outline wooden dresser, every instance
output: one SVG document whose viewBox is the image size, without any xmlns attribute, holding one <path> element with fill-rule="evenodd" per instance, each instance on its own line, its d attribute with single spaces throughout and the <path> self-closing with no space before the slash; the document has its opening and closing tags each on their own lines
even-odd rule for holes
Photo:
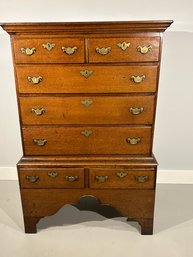
<svg viewBox="0 0 193 257">
<path fill-rule="evenodd" d="M 154 205 L 157 163 L 152 153 L 154 126 L 162 43 L 162 34 L 173 21 L 148 21 L 136 22 L 97 22 L 75 23 L 10 23 L 1 25 L 11 36 L 12 49 L 21 128 L 23 150 L 24 154 L 18 164 L 18 172 L 26 233 L 35 233 L 37 224 L 40 218 L 55 214 L 64 204 L 73 204 L 79 201 L 84 196 L 94 196 L 101 204 L 110 205 L 129 220 L 140 222 L 142 234 L 152 234 L 153 228 Z"/>
</svg>

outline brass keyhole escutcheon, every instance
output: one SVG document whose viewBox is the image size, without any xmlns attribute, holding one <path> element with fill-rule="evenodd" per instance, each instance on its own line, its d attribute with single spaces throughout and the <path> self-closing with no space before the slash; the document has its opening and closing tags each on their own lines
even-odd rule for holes
<svg viewBox="0 0 193 257">
<path fill-rule="evenodd" d="M 43 48 L 49 51 L 50 51 L 56 46 L 54 45 L 56 44 L 52 43 L 46 42 L 48 43 L 42 44 Z"/>
<path fill-rule="evenodd" d="M 116 173 L 117 177 L 122 178 L 126 177 L 128 174 L 127 172 L 118 172 Z"/>
<path fill-rule="evenodd" d="M 93 103 L 93 101 L 91 100 L 83 100 L 85 101 L 81 101 L 81 104 L 85 106 L 86 107 L 88 107 L 92 105 Z"/>
<path fill-rule="evenodd" d="M 80 70 L 80 74 L 84 77 L 87 78 L 94 72 L 91 70 L 83 70 L 81 72 Z"/>
<path fill-rule="evenodd" d="M 58 176 L 58 172 L 50 171 L 52 172 L 49 172 L 47 173 L 49 177 L 54 178 Z"/>
<path fill-rule="evenodd" d="M 131 43 L 129 42 L 121 42 L 116 45 L 119 47 L 124 51 L 128 48 L 129 48 L 129 47 Z"/>
<path fill-rule="evenodd" d="M 90 130 L 85 130 L 80 133 L 86 137 L 89 137 L 92 133 L 92 131 Z"/>
</svg>

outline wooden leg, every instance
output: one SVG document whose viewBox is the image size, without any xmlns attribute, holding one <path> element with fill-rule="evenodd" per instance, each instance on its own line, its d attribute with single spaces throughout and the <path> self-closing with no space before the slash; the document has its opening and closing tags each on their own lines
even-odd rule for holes
<svg viewBox="0 0 193 257">
<path fill-rule="evenodd" d="M 141 226 L 141 234 L 144 235 L 152 235 L 153 233 L 153 219 L 138 219 L 138 221 Z"/>
<path fill-rule="evenodd" d="M 37 230 L 36 225 L 40 219 L 42 217 L 28 217 L 24 216 L 24 223 L 25 229 L 25 233 L 37 233 Z"/>
</svg>

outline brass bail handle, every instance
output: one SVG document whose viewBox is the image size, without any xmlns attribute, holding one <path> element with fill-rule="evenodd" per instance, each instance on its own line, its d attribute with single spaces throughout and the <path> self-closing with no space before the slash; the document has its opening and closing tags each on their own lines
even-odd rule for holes
<svg viewBox="0 0 193 257">
<path fill-rule="evenodd" d="M 126 140 L 128 144 L 135 145 L 136 145 L 141 142 L 141 138 L 127 138 Z"/>
<path fill-rule="evenodd" d="M 36 145 L 41 147 L 45 145 L 47 142 L 47 140 L 45 139 L 33 139 L 33 141 Z"/>
<path fill-rule="evenodd" d="M 143 183 L 147 181 L 148 181 L 149 177 L 150 176 L 135 176 L 135 178 L 139 183 Z"/>
<path fill-rule="evenodd" d="M 131 107 L 130 109 L 129 107 L 129 112 L 134 115 L 138 115 L 142 113 L 144 110 L 144 108 L 142 107 Z"/>
<path fill-rule="evenodd" d="M 149 53 L 152 49 L 152 46 L 150 45 L 146 45 L 142 46 L 137 46 L 137 51 L 141 53 L 141 54 L 145 54 Z"/>
<path fill-rule="evenodd" d="M 68 46 L 63 46 L 62 49 L 62 51 L 68 55 L 72 55 L 72 54 L 76 53 L 76 52 L 78 48 L 75 46 L 72 47 Z"/>
<path fill-rule="evenodd" d="M 28 175 L 27 177 L 26 175 L 26 179 L 31 183 L 34 183 L 38 181 L 39 177 L 40 176 L 32 175 Z"/>
<path fill-rule="evenodd" d="M 79 177 L 77 176 L 66 176 L 65 179 L 70 182 L 72 182 L 77 181 Z"/>
<path fill-rule="evenodd" d="M 111 47 L 104 47 L 100 48 L 98 47 L 95 49 L 98 54 L 102 55 L 106 55 L 110 53 L 111 51 Z"/>
<path fill-rule="evenodd" d="M 28 76 L 27 78 L 30 83 L 35 84 L 39 84 L 43 79 L 43 77 L 41 76 Z"/>
<path fill-rule="evenodd" d="M 102 182 L 102 183 L 107 181 L 108 180 L 108 176 L 95 176 L 95 178 L 98 182 Z"/>
<path fill-rule="evenodd" d="M 30 48 L 26 47 L 28 48 L 22 48 L 20 49 L 22 53 L 23 54 L 29 56 L 33 55 L 34 53 L 35 55 L 36 49 L 37 48 Z"/>
<path fill-rule="evenodd" d="M 33 108 L 32 107 L 31 112 L 37 116 L 40 116 L 44 114 L 45 112 L 45 108 L 41 107 L 43 108 Z"/>
</svg>

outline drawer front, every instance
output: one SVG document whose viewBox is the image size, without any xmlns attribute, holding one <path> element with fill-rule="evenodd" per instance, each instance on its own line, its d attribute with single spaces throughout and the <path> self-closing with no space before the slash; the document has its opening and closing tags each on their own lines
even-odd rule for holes
<svg viewBox="0 0 193 257">
<path fill-rule="evenodd" d="M 71 39 L 63 38 L 46 38 L 42 39 L 36 38 L 31 39 L 15 39 L 13 43 L 14 45 L 15 62 L 18 63 L 84 63 L 84 39 L 70 38 Z"/>
<path fill-rule="evenodd" d="M 18 88 L 20 93 L 95 93 L 111 93 L 116 92 L 120 93 L 139 92 L 155 92 L 157 87 L 157 78 L 158 66 L 87 66 L 63 66 L 59 65 L 47 66 L 42 65 L 37 67 L 24 65 L 26 66 L 17 66 L 16 71 L 18 83 Z"/>
<path fill-rule="evenodd" d="M 51 169 L 47 168 L 41 169 L 35 168 L 33 169 L 20 169 L 18 172 L 19 177 L 20 185 L 23 188 L 84 188 L 84 169 L 82 168 L 53 168 Z"/>
<path fill-rule="evenodd" d="M 154 188 L 155 180 L 155 171 L 153 170 L 132 170 L 109 168 L 91 168 L 89 171 L 89 187 L 92 188 L 107 188 L 128 189 L 132 188 L 136 189 L 152 189 Z"/>
<path fill-rule="evenodd" d="M 42 126 L 40 127 L 24 127 L 22 130 L 23 134 L 23 138 L 24 148 L 25 155 L 41 155 L 86 154 L 140 154 L 149 155 L 151 152 L 151 136 L 152 132 L 151 127 L 80 127 L 50 127 Z"/>
<path fill-rule="evenodd" d="M 159 61 L 159 51 L 160 37 L 145 37 L 143 38 L 94 38 L 89 40 L 89 63 L 116 62 L 142 62 Z"/>
<path fill-rule="evenodd" d="M 152 124 L 154 115 L 154 96 L 129 96 L 121 97 L 115 96 L 101 97 L 93 97 L 89 96 L 87 97 L 21 97 L 19 98 L 21 113 L 22 123 L 27 125 L 48 124 Z"/>
</svg>

